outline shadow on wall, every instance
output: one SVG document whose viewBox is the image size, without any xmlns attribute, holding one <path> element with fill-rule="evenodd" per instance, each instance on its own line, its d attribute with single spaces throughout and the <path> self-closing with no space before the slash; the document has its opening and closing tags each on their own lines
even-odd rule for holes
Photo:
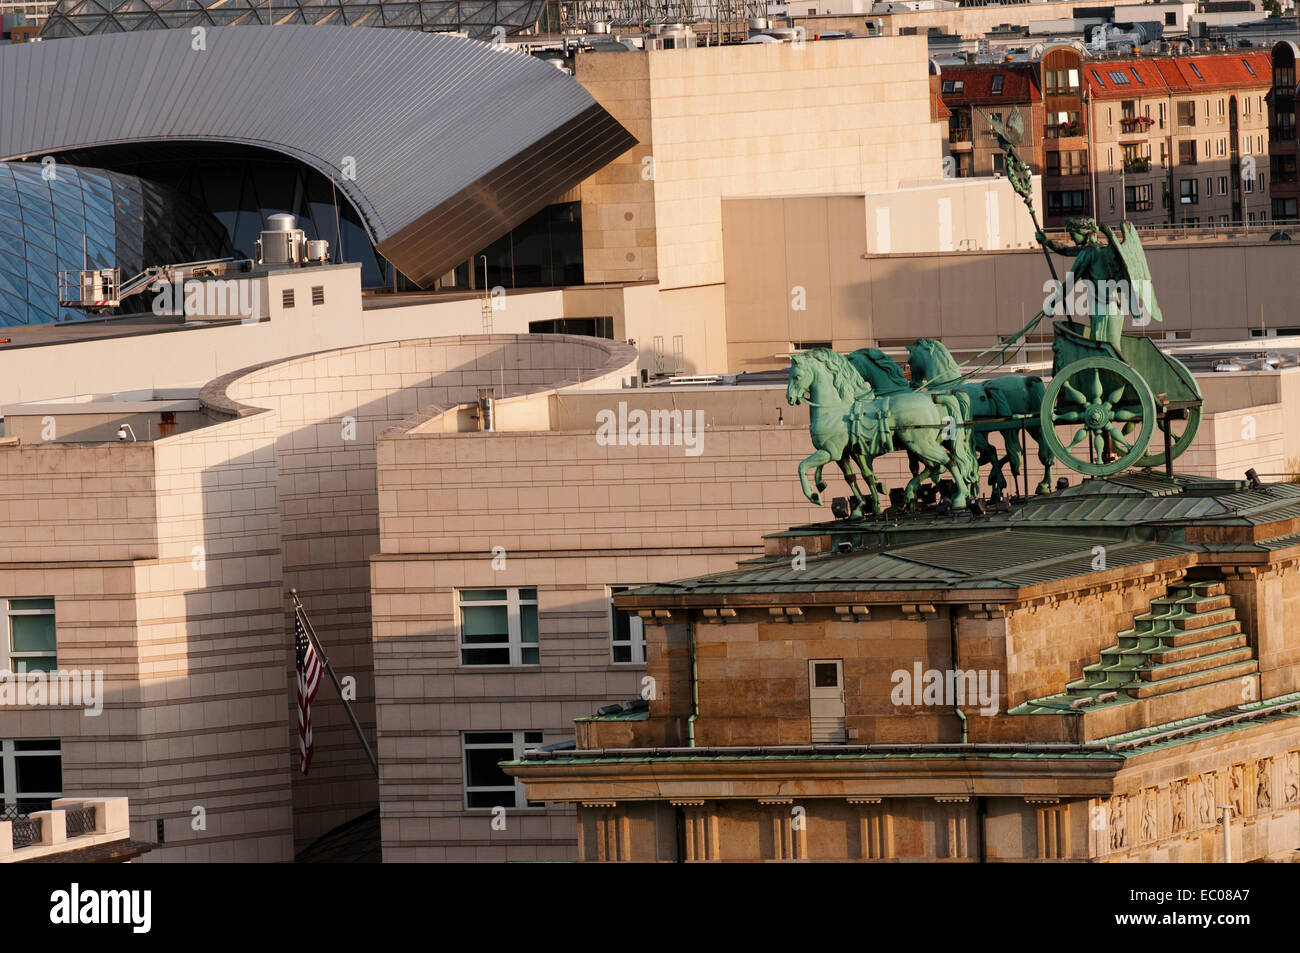
<svg viewBox="0 0 1300 953">
<path fill-rule="evenodd" d="M 636 350 L 618 342 L 565 335 L 497 335 L 396 342 L 325 352 L 232 373 L 208 384 L 199 396 L 205 410 L 220 423 L 185 437 L 201 445 L 243 439 L 242 427 L 264 430 L 274 505 L 258 511 L 267 528 L 261 538 L 282 559 L 272 601 L 260 600 L 257 610 L 275 617 L 275 623 L 249 632 L 247 640 L 272 669 L 278 664 L 277 684 L 263 686 L 269 697 L 279 697 L 279 716 L 263 725 L 257 743 L 280 764 L 287 755 L 295 847 L 300 848 L 343 823 L 378 807 L 378 785 L 332 685 L 324 680 L 313 708 L 314 758 L 309 776 L 299 774 L 295 678 L 291 650 L 293 626 L 287 591 L 297 588 L 337 674 L 355 687 L 354 711 L 369 742 L 375 748 L 376 726 L 369 559 L 379 551 L 376 437 L 392 427 L 402 431 L 433 419 L 451 406 L 476 401 L 478 387 L 495 387 L 500 397 L 544 391 L 582 381 L 614 386 L 635 373 Z M 229 521 L 245 519 L 235 511 L 264 496 L 249 497 L 236 475 L 241 459 L 237 456 L 202 471 L 200 529 L 192 543 L 215 553 L 240 545 L 225 532 Z M 237 619 L 251 579 L 239 579 L 239 562 L 261 559 L 263 553 L 246 550 L 219 562 L 228 603 L 223 618 Z M 195 661 L 214 640 L 207 635 L 189 647 L 188 658 Z M 213 595 L 199 589 L 186 596 L 202 612 Z M 222 626 L 214 626 L 217 643 L 228 639 Z M 238 532 L 260 538 L 250 525 Z"/>
</svg>

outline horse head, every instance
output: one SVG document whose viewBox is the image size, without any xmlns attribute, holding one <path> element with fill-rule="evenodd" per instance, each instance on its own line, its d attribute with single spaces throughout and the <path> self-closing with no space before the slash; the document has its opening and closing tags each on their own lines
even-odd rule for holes
<svg viewBox="0 0 1300 953">
<path fill-rule="evenodd" d="M 912 381 L 919 384 L 932 382 L 941 383 L 955 383 L 960 376 L 960 370 L 947 348 L 938 339 L 922 338 L 908 346 L 909 361 Z"/>
<path fill-rule="evenodd" d="M 815 375 L 815 371 L 809 364 L 803 354 L 797 353 L 791 355 L 791 364 L 789 372 L 786 398 L 788 405 L 797 405 L 802 401 L 810 398 Z"/>
<path fill-rule="evenodd" d="M 884 394 L 907 391 L 911 388 L 901 367 L 885 353 L 875 348 L 861 348 L 850 353 L 846 358 L 872 388 Z"/>
</svg>

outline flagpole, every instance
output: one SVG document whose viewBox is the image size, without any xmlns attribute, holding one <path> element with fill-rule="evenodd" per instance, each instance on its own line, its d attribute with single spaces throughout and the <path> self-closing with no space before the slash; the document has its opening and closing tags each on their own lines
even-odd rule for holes
<svg viewBox="0 0 1300 953">
<path fill-rule="evenodd" d="M 305 630 L 313 646 L 333 684 L 375 774 L 379 776 L 377 761 L 373 752 L 350 705 L 344 696 L 338 679 L 325 653 L 308 615 L 299 599 L 296 588 L 289 591 L 294 604 L 295 611 L 301 614 Z"/>
</svg>

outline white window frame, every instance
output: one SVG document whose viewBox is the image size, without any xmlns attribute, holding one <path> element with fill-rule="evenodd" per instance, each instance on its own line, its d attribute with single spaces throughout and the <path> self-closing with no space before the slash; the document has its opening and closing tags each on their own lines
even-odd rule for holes
<svg viewBox="0 0 1300 953">
<path fill-rule="evenodd" d="M 19 800 L 51 800 L 62 797 L 62 792 L 18 792 L 17 787 L 17 759 L 32 757 L 62 757 L 61 743 L 60 739 L 0 739 L 0 787 L 2 791 L 0 798 L 0 808 L 16 809 Z M 54 745 L 49 751 L 16 751 L 16 741 L 46 741 Z"/>
<path fill-rule="evenodd" d="M 526 790 L 524 784 L 516 778 L 511 786 L 483 786 L 469 787 L 467 753 L 472 750 L 493 750 L 506 751 L 507 747 L 504 742 L 471 742 L 470 737 L 491 734 L 511 734 L 512 740 L 510 747 L 511 757 L 499 760 L 521 760 L 524 750 L 543 745 L 543 732 L 539 730 L 516 730 L 502 729 L 498 731 L 486 730 L 461 733 L 463 803 L 467 811 L 492 811 L 496 806 L 470 807 L 470 792 L 502 792 L 514 790 L 514 805 L 498 805 L 514 810 L 544 808 L 543 804 L 530 804 L 526 798 Z M 540 736 L 526 741 L 529 735 Z"/>
<path fill-rule="evenodd" d="M 55 647 L 54 651 L 30 652 L 14 652 L 13 647 L 13 633 L 12 618 L 24 616 L 45 616 L 56 617 L 57 606 L 52 596 L 25 596 L 21 597 L 0 598 L 0 619 L 3 623 L 0 633 L 0 671 L 18 672 L 15 662 L 22 664 L 25 659 L 50 658 L 55 660 L 54 665 L 57 669 L 57 653 L 58 645 L 57 618 L 55 622 Z M 12 602 L 36 599 L 50 600 L 51 605 L 50 609 L 12 609 Z M 26 671 L 25 664 L 21 671 Z"/>
<path fill-rule="evenodd" d="M 637 614 L 627 613 L 629 624 L 629 642 L 616 639 L 617 632 L 616 623 L 617 611 L 612 601 L 615 595 L 637 587 L 625 585 L 606 586 L 606 592 L 608 607 L 608 627 L 611 665 L 644 665 L 646 660 L 644 622 Z M 630 649 L 630 661 L 618 661 L 614 654 L 615 646 L 627 645 Z"/>
<path fill-rule="evenodd" d="M 511 667 L 535 667 L 540 665 L 540 621 L 539 598 L 525 599 L 520 596 L 521 589 L 529 589 L 536 593 L 538 588 L 529 586 L 519 587 L 486 586 L 460 588 L 455 591 L 457 638 L 460 664 L 462 668 L 500 669 Z M 508 631 L 506 641 L 489 643 L 468 643 L 464 641 L 462 608 L 468 607 L 506 606 Z M 522 626 L 521 609 L 525 606 L 538 607 L 539 637 L 537 643 L 523 643 L 522 638 Z M 465 663 L 464 652 L 468 650 L 500 649 L 509 648 L 509 661 L 505 663 Z M 466 592 L 504 590 L 507 597 L 503 600 L 464 600 L 461 595 Z M 538 662 L 523 662 L 523 648 L 535 648 L 538 652 Z"/>
</svg>

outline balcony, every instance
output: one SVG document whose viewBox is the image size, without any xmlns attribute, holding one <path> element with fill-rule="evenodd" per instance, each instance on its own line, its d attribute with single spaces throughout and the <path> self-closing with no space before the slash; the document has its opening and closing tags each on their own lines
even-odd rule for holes
<svg viewBox="0 0 1300 953">
<path fill-rule="evenodd" d="M 1072 138 L 1084 135 L 1081 120 L 1057 124 L 1049 124 L 1045 126 L 1045 137 L 1051 139 Z"/>
<path fill-rule="evenodd" d="M 51 810 L 26 813 L 12 809 L 0 810 L 0 864 L 55 856 L 62 861 L 126 861 L 147 852 L 152 846 L 130 839 L 128 800 L 121 797 L 88 799 L 60 798 L 53 800 Z"/>
<path fill-rule="evenodd" d="M 1120 125 L 1122 133 L 1127 134 L 1140 134 L 1148 131 L 1155 121 L 1150 117 L 1144 115 L 1121 118 Z"/>
<path fill-rule="evenodd" d="M 1151 171 L 1151 161 L 1149 157 L 1134 157 L 1134 158 L 1125 159 L 1123 165 L 1125 173 L 1145 173 Z"/>
</svg>

